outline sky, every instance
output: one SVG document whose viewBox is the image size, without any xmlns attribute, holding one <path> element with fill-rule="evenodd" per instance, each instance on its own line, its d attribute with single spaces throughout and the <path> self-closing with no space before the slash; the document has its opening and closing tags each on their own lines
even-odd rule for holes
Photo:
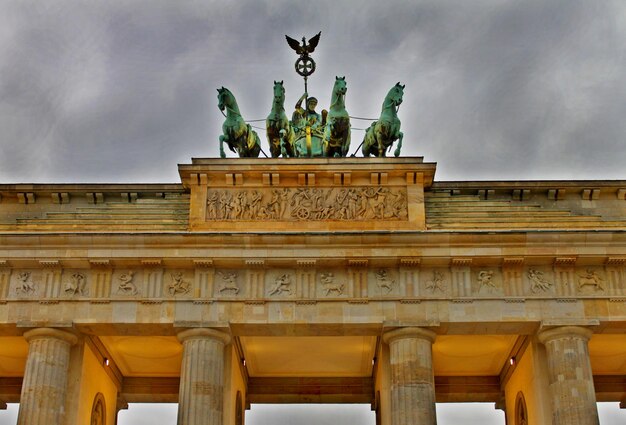
<svg viewBox="0 0 626 425">
<path fill-rule="evenodd" d="M 404 137 L 403 155 L 423 156 L 428 162 L 438 162 L 436 180 L 625 179 L 626 141 L 626 3 L 622 0 L 427 0 L 403 1 L 179 0 L 114 0 L 103 2 L 67 1 L 0 0 L 0 183 L 27 182 L 179 182 L 176 163 L 189 163 L 192 157 L 217 157 L 223 117 L 217 107 L 217 88 L 225 86 L 234 93 L 245 120 L 264 119 L 270 112 L 273 80 L 284 80 L 288 114 L 304 90 L 302 78 L 294 72 L 295 53 L 286 44 L 285 33 L 297 39 L 323 32 L 314 55 L 318 70 L 309 79 L 309 93 L 319 99 L 318 109 L 328 108 L 334 76 L 345 76 L 348 86 L 346 108 L 353 117 L 378 118 L 385 93 L 398 81 L 406 85 L 404 99 L 399 111 Z M 352 152 L 356 150 L 369 122 L 352 119 Z M 259 133 L 265 152 L 269 152 L 263 128 Z"/>
<path fill-rule="evenodd" d="M 346 107 L 351 116 L 377 119 L 385 93 L 398 81 L 407 86 L 399 111 L 404 137 L 403 156 L 423 156 L 426 162 L 438 162 L 436 180 L 626 179 L 626 2 L 622 0 L 388 0 L 384 1 L 200 0 L 113 0 L 94 2 L 71 0 L 0 0 L 0 183 L 106 182 L 179 182 L 177 163 L 189 163 L 192 157 L 217 157 L 223 117 L 217 107 L 217 88 L 227 87 L 234 93 L 245 120 L 264 119 L 270 112 L 273 80 L 284 80 L 288 113 L 304 91 L 302 78 L 294 72 L 295 53 L 286 45 L 285 34 L 297 39 L 323 33 L 314 55 L 318 70 L 309 78 L 309 93 L 319 99 L 318 109 L 328 108 L 334 76 L 345 76 L 348 86 Z M 353 119 L 351 152 L 355 151 L 369 122 Z M 265 152 L 269 151 L 262 128 L 259 132 Z"/>
</svg>

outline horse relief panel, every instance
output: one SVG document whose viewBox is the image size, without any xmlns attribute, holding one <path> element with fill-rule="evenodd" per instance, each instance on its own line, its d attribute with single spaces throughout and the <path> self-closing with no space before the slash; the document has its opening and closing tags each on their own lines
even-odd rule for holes
<svg viewBox="0 0 626 425">
<path fill-rule="evenodd" d="M 143 275 L 141 271 L 128 269 L 126 270 L 117 270 L 113 273 L 112 280 L 112 296 L 119 297 L 135 297 L 140 295 L 142 287 L 141 283 L 143 280 Z"/>
<path fill-rule="evenodd" d="M 448 270 L 443 268 L 436 268 L 432 269 L 428 268 L 420 269 L 418 291 L 420 297 L 431 298 L 440 298 L 448 296 L 451 283 L 451 279 Z"/>
<path fill-rule="evenodd" d="M 242 282 L 245 271 L 235 270 L 217 270 L 214 277 L 214 291 L 216 297 L 236 297 L 241 296 L 244 292 Z"/>
<path fill-rule="evenodd" d="M 252 189 L 236 189 L 208 190 L 206 216 L 207 220 L 227 221 L 250 220 L 299 221 L 302 220 L 370 220 L 374 219 L 397 220 L 408 220 L 408 213 L 406 188 L 372 187 L 354 187 L 352 188 L 285 188 L 268 190 Z"/>
<path fill-rule="evenodd" d="M 500 272 L 494 268 L 482 268 L 473 270 L 472 277 L 472 285 L 474 289 L 474 293 L 481 296 L 498 295 L 502 295 L 502 278 Z"/>
<path fill-rule="evenodd" d="M 11 280 L 10 291 L 9 296 L 13 295 L 17 298 L 29 298 L 43 295 L 41 286 L 43 278 L 40 272 L 28 270 L 17 270 L 12 273 Z"/>
<path fill-rule="evenodd" d="M 266 278 L 265 293 L 268 298 L 272 299 L 276 298 L 295 297 L 297 293 L 296 273 L 292 270 L 281 269 L 277 270 L 274 270 L 266 274 Z"/>
<path fill-rule="evenodd" d="M 86 272 L 75 270 L 65 270 L 63 274 L 62 283 L 62 295 L 66 297 L 85 296 L 89 295 L 88 279 L 88 275 Z"/>
<path fill-rule="evenodd" d="M 328 298 L 346 297 L 348 290 L 348 277 L 345 271 L 341 270 L 329 269 L 331 270 L 320 270 L 317 274 L 317 297 L 321 299 Z"/>
<path fill-rule="evenodd" d="M 378 269 L 374 269 L 368 273 L 369 281 L 369 292 L 375 296 L 397 296 L 401 294 L 400 282 L 397 270 L 386 268 L 382 268 Z"/>
<path fill-rule="evenodd" d="M 193 294 L 193 276 L 190 271 L 187 273 L 183 270 L 171 270 L 166 272 L 166 280 L 165 294 L 166 294 L 172 297 L 191 297 Z"/>
</svg>

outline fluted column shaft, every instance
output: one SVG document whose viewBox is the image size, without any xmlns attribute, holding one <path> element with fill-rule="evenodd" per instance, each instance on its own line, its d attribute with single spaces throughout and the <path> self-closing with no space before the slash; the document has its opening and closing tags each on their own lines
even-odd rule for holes
<svg viewBox="0 0 626 425">
<path fill-rule="evenodd" d="M 564 326 L 557 328 L 546 330 L 539 333 L 538 338 L 546 347 L 548 366 L 550 391 L 553 414 L 552 425 L 598 425 L 599 423 L 593 379 L 588 348 L 588 342 L 593 332 L 586 328 L 571 326 Z"/>
<path fill-rule="evenodd" d="M 224 370 L 224 347 L 230 340 L 229 335 L 216 330 L 204 328 L 185 330 L 177 335 L 183 346 L 183 357 L 182 361 L 179 392 L 178 425 L 221 425 L 223 420 L 223 392 Z"/>
<path fill-rule="evenodd" d="M 403 328 L 384 333 L 384 341 L 389 344 L 390 352 L 391 386 L 391 425 L 436 425 L 435 394 L 434 376 L 432 364 L 432 344 L 435 339 L 435 333 L 426 329 L 416 328 Z"/>
<path fill-rule="evenodd" d="M 69 332 L 51 328 L 38 328 L 25 332 L 24 336 L 29 344 L 29 348 L 21 394 L 18 418 L 18 425 L 39 425 L 60 424 L 64 423 L 68 373 L 71 346 L 77 342 L 77 337 Z"/>
</svg>

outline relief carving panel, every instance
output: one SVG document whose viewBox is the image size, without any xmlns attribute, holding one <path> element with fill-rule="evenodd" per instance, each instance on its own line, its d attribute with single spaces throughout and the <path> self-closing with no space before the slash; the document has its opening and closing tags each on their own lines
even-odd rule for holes
<svg viewBox="0 0 626 425">
<path fill-rule="evenodd" d="M 213 221 L 264 220 L 280 221 L 363 220 L 379 219 L 392 220 L 408 220 L 408 212 L 406 188 L 372 187 L 354 187 L 352 188 L 285 188 L 268 190 L 250 189 L 208 189 L 207 200 L 206 219 Z"/>
</svg>

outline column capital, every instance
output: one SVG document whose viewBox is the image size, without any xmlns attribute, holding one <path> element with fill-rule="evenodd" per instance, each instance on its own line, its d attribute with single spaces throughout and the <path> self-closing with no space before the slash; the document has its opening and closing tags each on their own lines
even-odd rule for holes
<svg viewBox="0 0 626 425">
<path fill-rule="evenodd" d="M 78 342 L 78 337 L 74 334 L 70 332 L 58 329 L 52 328 L 36 328 L 28 331 L 24 332 L 23 336 L 29 343 L 33 340 L 39 339 L 52 338 L 57 339 L 63 341 L 67 343 L 71 346 Z"/>
<path fill-rule="evenodd" d="M 556 339 L 569 338 L 573 337 L 583 339 L 587 342 L 593 334 L 593 331 L 589 328 L 577 326 L 561 326 L 559 327 L 546 329 L 544 330 L 540 330 L 537 336 L 540 342 L 545 345 L 547 343 Z"/>
<path fill-rule="evenodd" d="M 209 328 L 193 328 L 182 331 L 177 334 L 178 339 L 182 343 L 188 340 L 195 339 L 204 339 L 208 338 L 217 340 L 221 342 L 225 345 L 229 344 L 231 340 L 230 335 L 224 332 Z"/>
<path fill-rule="evenodd" d="M 411 338 L 423 339 L 427 340 L 431 343 L 435 342 L 436 333 L 430 330 L 422 328 L 416 327 L 403 327 L 405 328 L 400 328 L 389 331 L 383 334 L 383 339 L 388 345 L 392 342 L 400 339 Z"/>
</svg>

